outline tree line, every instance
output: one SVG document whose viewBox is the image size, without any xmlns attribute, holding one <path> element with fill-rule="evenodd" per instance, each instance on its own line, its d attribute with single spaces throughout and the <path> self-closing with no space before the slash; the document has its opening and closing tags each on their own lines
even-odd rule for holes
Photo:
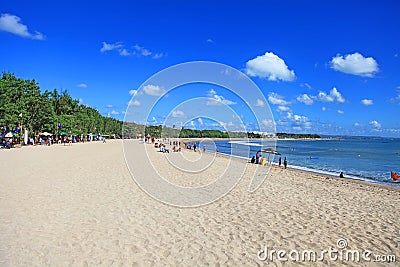
<svg viewBox="0 0 400 267">
<path fill-rule="evenodd" d="M 62 132 L 69 134 L 82 134 L 97 133 L 121 136 L 123 122 L 112 118 L 103 117 L 96 109 L 80 104 L 78 100 L 72 98 L 66 90 L 62 91 L 55 89 L 51 91 L 46 90 L 42 92 L 38 84 L 35 80 L 26 80 L 16 77 L 14 74 L 3 72 L 0 81 L 0 124 L 1 132 L 14 131 L 19 127 L 22 121 L 22 128 L 29 130 L 31 134 L 38 134 L 45 131 L 55 134 Z"/>
<path fill-rule="evenodd" d="M 69 135 L 96 133 L 114 135 L 117 137 L 132 138 L 149 135 L 155 137 L 207 138 L 262 138 L 263 136 L 259 133 L 249 132 L 245 133 L 239 132 L 226 132 L 218 130 L 201 130 L 184 128 L 180 129 L 162 126 L 146 126 L 133 123 L 125 123 L 116 119 L 102 116 L 96 109 L 79 103 L 79 101 L 71 97 L 66 90 L 62 91 L 55 89 L 51 91 L 46 90 L 42 92 L 38 84 L 35 80 L 26 80 L 16 77 L 13 73 L 3 72 L 0 81 L 0 132 L 4 133 L 10 131 L 15 131 L 22 122 L 22 128 L 28 129 L 30 133 L 36 135 L 45 131 L 55 134 L 59 134 L 63 131 Z M 320 138 L 320 136 L 315 134 L 299 134 L 277 133 L 277 138 Z"/>
</svg>

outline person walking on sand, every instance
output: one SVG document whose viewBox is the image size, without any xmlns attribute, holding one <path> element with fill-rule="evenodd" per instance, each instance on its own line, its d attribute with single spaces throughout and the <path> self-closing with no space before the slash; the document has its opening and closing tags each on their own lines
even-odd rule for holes
<svg viewBox="0 0 400 267">
<path fill-rule="evenodd" d="M 287 160 L 285 156 L 284 161 L 284 167 L 286 170 L 287 166 Z"/>
</svg>

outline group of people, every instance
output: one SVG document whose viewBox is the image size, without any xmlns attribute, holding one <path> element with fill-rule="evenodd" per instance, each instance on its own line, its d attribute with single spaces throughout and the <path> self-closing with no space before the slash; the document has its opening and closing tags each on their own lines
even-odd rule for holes
<svg viewBox="0 0 400 267">
<path fill-rule="evenodd" d="M 262 154 L 258 152 L 252 157 L 252 158 L 250 162 L 256 164 L 260 164 L 260 159 L 262 158 Z M 286 170 L 287 167 L 287 159 L 288 158 L 284 157 L 283 165 Z M 282 161 L 281 157 L 279 157 L 278 164 L 279 167 L 283 166 L 282 165 Z"/>
</svg>

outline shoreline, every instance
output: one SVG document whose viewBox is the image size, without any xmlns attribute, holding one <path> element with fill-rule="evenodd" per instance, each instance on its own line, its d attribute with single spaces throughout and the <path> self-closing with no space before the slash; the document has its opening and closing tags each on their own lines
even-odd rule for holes
<svg viewBox="0 0 400 267">
<path fill-rule="evenodd" d="M 316 174 L 322 177 L 332 178 L 337 179 L 343 179 L 346 181 L 351 181 L 353 182 L 367 184 L 371 186 L 379 186 L 400 190 L 400 183 L 396 182 L 386 182 L 365 177 L 351 175 L 347 175 L 343 178 L 338 177 L 340 172 L 337 173 L 315 169 L 310 168 L 301 166 L 293 165 L 288 165 L 288 169 L 298 171 L 303 173 L 307 173 Z M 221 157 L 230 158 L 234 159 L 248 162 L 251 158 L 247 158 L 228 154 L 219 152 L 214 152 L 206 151 L 206 153 L 215 154 Z M 17 149 L 31 149 L 37 147 L 50 147 L 46 145 L 29 145 L 27 146 L 14 147 Z M 101 141 L 93 141 L 91 142 L 84 142 L 74 143 L 71 145 L 80 145 L 102 143 Z M 106 142 L 116 142 L 123 141 L 123 139 L 110 139 Z M 58 144 L 52 144 L 51 147 L 56 146 L 63 146 L 68 147 L 68 145 Z M 183 139 L 193 143 L 196 140 L 192 139 L 188 140 L 185 138 Z M 277 168 L 277 163 L 273 161 L 273 167 Z M 172 146 L 166 144 L 169 149 L 172 150 Z M 215 139 L 216 140 L 228 140 L 223 138 Z M 2 150 L 9 151 L 14 149 L 0 149 Z M 127 140 L 140 140 L 138 139 L 124 139 Z M 190 151 L 184 147 L 183 150 Z M 198 152 L 203 153 L 200 148 Z M 299 140 L 298 138 L 293 140 Z M 179 140 L 183 142 L 182 139 Z M 283 167 L 280 168 L 283 169 Z"/>
</svg>

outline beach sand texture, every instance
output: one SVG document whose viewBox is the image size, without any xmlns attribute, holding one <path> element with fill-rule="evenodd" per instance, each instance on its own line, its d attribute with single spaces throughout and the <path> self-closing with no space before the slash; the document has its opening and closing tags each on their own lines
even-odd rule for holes
<svg viewBox="0 0 400 267">
<path fill-rule="evenodd" d="M 398 222 L 400 215 L 400 191 L 395 188 L 389 188 L 293 170 L 273 169 L 259 189 L 252 194 L 247 191 L 255 166 L 249 163 L 244 176 L 233 190 L 224 197 L 208 205 L 196 208 L 178 208 L 161 203 L 143 192 L 133 180 L 125 163 L 121 140 L 102 142 L 76 144 L 71 146 L 55 145 L 48 147 L 27 147 L 0 152 L 0 266 L 7 266 L 240 266 L 279 266 L 288 264 L 277 261 L 260 261 L 257 256 L 258 251 L 266 246 L 271 249 L 297 250 L 312 249 L 316 251 L 337 247 L 336 241 L 341 238 L 347 239 L 348 249 L 370 250 L 375 254 L 397 254 L 400 261 L 400 236 Z M 215 175 L 188 174 L 184 175 L 170 165 L 166 157 L 181 157 L 175 153 L 163 154 L 146 145 L 153 163 L 169 174 L 172 182 L 186 186 L 193 186 L 208 183 L 217 177 L 229 159 L 225 157 L 216 157 L 210 169 Z M 324 261 L 313 263 L 319 266 L 324 265 L 376 266 L 385 265 L 375 262 L 348 262 L 332 261 L 326 256 Z M 144 145 L 137 141 L 128 141 L 132 149 Z M 200 155 L 185 150 L 185 156 L 196 159 Z M 309 266 L 310 262 L 288 263 Z M 138 161 L 147 156 L 137 153 Z"/>
</svg>

